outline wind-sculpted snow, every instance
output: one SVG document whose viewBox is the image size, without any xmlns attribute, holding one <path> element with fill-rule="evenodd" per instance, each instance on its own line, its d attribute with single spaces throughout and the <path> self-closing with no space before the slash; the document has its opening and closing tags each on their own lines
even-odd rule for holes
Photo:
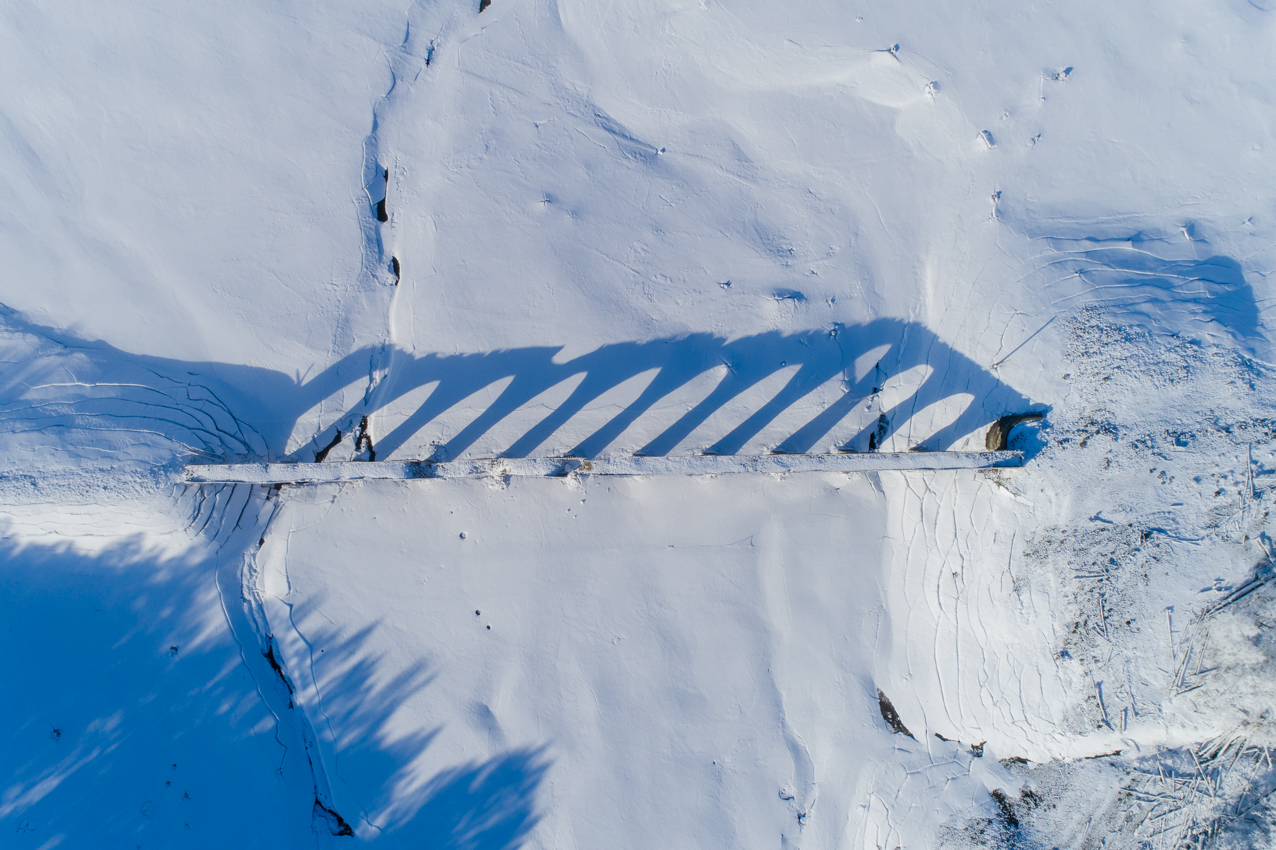
<svg viewBox="0 0 1276 850">
<path fill-rule="evenodd" d="M 1051 248 L 1034 263 L 1036 271 L 1045 281 L 1054 303 L 1061 307 L 1081 305 L 1101 306 L 1121 322 L 1146 325 L 1162 332 L 1222 334 L 1249 346 L 1258 341 L 1260 310 L 1240 263 L 1235 258 L 1214 252 L 1195 226 L 1187 225 L 1174 238 L 1138 232 L 1124 235 L 1113 233 L 1066 238 L 1051 235 L 1037 236 Z"/>
</svg>

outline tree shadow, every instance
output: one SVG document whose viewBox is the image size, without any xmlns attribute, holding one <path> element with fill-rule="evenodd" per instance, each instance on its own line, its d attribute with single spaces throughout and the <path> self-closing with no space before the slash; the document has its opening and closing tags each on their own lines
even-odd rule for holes
<svg viewBox="0 0 1276 850">
<path fill-rule="evenodd" d="M 520 746 L 486 759 L 431 772 L 424 755 L 442 728 L 402 731 L 391 717 L 435 680 L 429 658 L 414 657 L 406 666 L 372 647 L 381 625 L 372 622 L 350 633 L 339 630 L 323 612 L 329 602 L 324 594 L 304 594 L 298 606 L 278 599 L 268 608 L 271 638 L 283 670 L 273 676 L 284 681 L 278 712 L 296 711 L 313 738 L 308 752 L 321 772 L 317 814 L 331 834 L 453 850 L 515 850 L 539 820 L 535 794 L 552 762 L 544 747 Z"/>
<path fill-rule="evenodd" d="M 208 546 L 174 552 L 153 540 L 125 539 L 94 552 L 70 543 L 35 545 L 17 542 L 6 527 L 0 546 L 0 597 L 4 600 L 6 628 L 0 629 L 0 679 L 5 682 L 0 717 L 0 829 L 13 847 L 118 845 L 123 846 L 283 846 L 308 823 L 304 789 L 287 780 L 305 767 L 276 737 L 275 721 L 240 661 L 239 650 L 223 623 L 213 575 L 217 560 Z"/>
<path fill-rule="evenodd" d="M 536 792 L 550 762 L 538 748 L 516 749 L 417 779 L 421 759 L 438 730 L 388 733 L 393 712 L 431 683 L 428 659 L 387 677 L 388 661 L 366 646 L 376 627 L 354 636 L 343 648 L 354 661 L 325 671 L 322 712 L 313 711 L 301 677 L 304 666 L 263 650 L 281 645 L 270 635 L 244 634 L 242 606 L 225 586 L 255 549 L 271 507 L 266 488 L 238 485 L 219 488 L 186 488 L 176 495 L 183 516 L 164 534 L 84 545 L 84 541 L 37 544 L 0 526 L 0 592 L 7 613 L 0 634 L 0 680 L 6 683 L 0 713 L 0 827 L 19 847 L 86 846 L 280 847 L 311 843 L 316 830 L 371 841 L 481 850 L 517 847 L 536 823 Z M 325 786 L 324 772 L 341 773 L 336 747 L 362 758 L 357 788 Z M 358 795 L 378 796 L 383 820 L 375 829 L 360 821 Z M 342 741 L 327 737 L 316 717 L 341 730 Z"/>
<path fill-rule="evenodd" d="M 473 762 L 444 771 L 433 778 L 423 790 L 423 801 L 413 818 L 397 832 L 401 843 L 452 850 L 517 850 L 540 819 L 534 805 L 536 791 L 550 766 L 542 748 L 523 748 L 508 752 L 484 763 Z"/>
</svg>

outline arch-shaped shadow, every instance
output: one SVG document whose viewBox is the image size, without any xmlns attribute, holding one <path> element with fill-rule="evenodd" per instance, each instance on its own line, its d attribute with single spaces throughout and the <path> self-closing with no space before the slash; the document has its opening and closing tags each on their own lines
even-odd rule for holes
<svg viewBox="0 0 1276 850">
<path fill-rule="evenodd" d="M 799 402 L 810 418 L 770 446 L 775 452 L 800 453 L 814 450 L 859 406 L 908 371 L 923 367 L 927 375 L 902 395 L 896 386 L 891 405 L 841 445 L 861 452 L 883 444 L 928 406 L 966 393 L 974 399 L 948 424 L 909 447 L 941 451 L 1004 414 L 1030 409 L 1031 401 L 918 323 L 893 319 L 793 333 L 770 332 L 732 339 L 704 333 L 647 341 L 609 344 L 565 362 L 554 361 L 561 347 L 531 347 L 470 354 L 416 356 L 375 346 L 354 351 L 307 380 L 268 369 L 231 364 L 174 360 L 133 354 L 31 323 L 0 307 L 0 323 L 8 332 L 0 342 L 19 340 L 24 358 L 0 372 L 0 433 L 49 434 L 60 452 L 76 446 L 74 432 L 112 432 L 112 441 L 160 444 L 176 458 L 210 461 L 241 459 L 312 461 L 339 431 L 347 435 L 361 421 L 430 383 L 438 383 L 421 403 L 387 433 L 374 435 L 378 458 L 388 458 L 465 399 L 486 388 L 509 382 L 476 417 L 451 437 L 433 441 L 432 459 L 456 458 L 538 396 L 568 381 L 579 381 L 566 398 L 498 453 L 520 458 L 534 454 L 571 419 L 613 389 L 647 372 L 654 375 L 637 396 L 589 434 L 575 437 L 569 454 L 591 459 L 605 453 L 623 432 L 638 437 L 641 455 L 667 455 L 729 403 L 744 419 L 724 434 L 713 434 L 706 453 L 735 454 Z M 292 452 L 286 448 L 304 414 L 350 387 L 368 381 L 370 363 L 391 364 L 382 382 Z M 652 410 L 707 373 L 725 366 L 725 373 L 708 394 L 668 426 L 655 426 Z M 763 382 L 785 369 L 794 372 L 779 390 L 763 392 Z M 100 453 L 102 435 L 85 436 L 86 449 Z M 830 403 L 826 393 L 831 382 L 841 389 Z"/>
<path fill-rule="evenodd" d="M 427 383 L 438 384 L 414 413 L 376 441 L 379 456 L 389 456 L 457 403 L 481 390 L 508 379 L 509 383 L 473 421 L 433 450 L 432 459 L 443 460 L 461 455 L 500 422 L 549 389 L 578 377 L 580 382 L 565 399 L 499 454 L 508 457 L 529 457 L 569 420 L 605 394 L 647 371 L 655 375 L 634 401 L 576 444 L 568 454 L 595 458 L 661 401 L 711 370 L 726 365 L 726 374 L 705 398 L 664 429 L 647 437 L 639 454 L 666 455 L 727 404 L 742 398 L 777 371 L 798 367 L 777 394 L 757 399 L 757 409 L 704 451 L 717 454 L 736 454 L 782 413 L 831 380 L 841 378 L 842 395 L 773 447 L 776 452 L 810 452 L 860 403 L 873 398 L 889 380 L 921 365 L 931 369 L 920 385 L 850 440 L 846 447 L 863 451 L 892 437 L 917 411 L 961 393 L 975 398 L 952 422 L 913 447 L 925 450 L 948 450 L 955 441 L 1010 411 L 1029 408 L 1029 400 L 917 323 L 886 319 L 862 325 L 788 334 L 772 332 L 734 339 L 708 334 L 607 345 L 563 363 L 553 361 L 560 348 L 538 347 L 473 354 L 400 357 L 373 402 L 347 412 L 290 459 L 299 460 L 368 413 L 381 409 Z M 876 355 L 867 369 L 861 360 L 872 352 Z M 331 380 L 322 374 L 314 380 L 319 387 Z"/>
</svg>

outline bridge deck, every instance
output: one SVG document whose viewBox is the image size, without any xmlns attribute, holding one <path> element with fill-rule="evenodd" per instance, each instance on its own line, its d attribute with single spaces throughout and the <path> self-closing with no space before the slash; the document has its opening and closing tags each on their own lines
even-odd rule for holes
<svg viewBox="0 0 1276 850">
<path fill-rule="evenodd" d="M 185 468 L 185 481 L 196 484 L 235 483 L 279 484 L 329 483 L 350 481 L 477 478 L 488 476 L 559 477 L 570 475 L 605 475 L 612 476 L 762 474 L 809 472 L 855 472 L 974 469 L 1023 465 L 1023 453 L 1015 451 L 985 451 L 981 452 L 930 452 L 659 456 L 627 456 L 587 460 L 579 458 L 493 458 L 447 461 L 402 461 L 307 463 L 259 463 L 212 465 L 191 465 Z"/>
</svg>

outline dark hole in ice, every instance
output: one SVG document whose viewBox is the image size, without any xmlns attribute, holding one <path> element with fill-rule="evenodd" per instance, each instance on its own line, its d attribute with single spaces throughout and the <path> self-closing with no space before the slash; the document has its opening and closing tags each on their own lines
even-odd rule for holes
<svg viewBox="0 0 1276 850">
<path fill-rule="evenodd" d="M 879 709 L 884 720 L 888 726 L 894 733 L 906 735 L 910 737 L 914 737 L 903 723 L 892 703 L 882 690 L 878 688 L 878 692 Z"/>
<path fill-rule="evenodd" d="M 369 420 L 367 416 L 363 416 L 356 431 L 355 448 L 356 452 L 362 451 L 366 448 L 369 456 L 368 461 L 376 461 L 376 452 L 374 447 L 371 433 Z"/>
<path fill-rule="evenodd" d="M 290 695 L 293 693 L 293 689 L 275 655 L 272 643 L 263 654 L 264 657 L 286 687 Z M 293 708 L 291 699 L 288 707 Z"/>
<path fill-rule="evenodd" d="M 376 207 L 377 220 L 384 223 L 388 221 L 387 207 L 388 185 L 388 168 L 382 170 L 384 183 L 383 187 L 382 198 L 377 202 Z"/>
<path fill-rule="evenodd" d="M 890 427 L 890 423 L 888 418 L 885 413 L 879 415 L 876 429 L 869 435 L 868 450 L 871 452 L 876 451 L 881 445 L 889 431 Z"/>
<path fill-rule="evenodd" d="M 353 831 L 349 824 L 334 810 L 322 804 L 316 796 L 313 813 L 316 819 L 321 818 L 326 822 L 329 830 L 333 836 L 354 836 Z"/>
<path fill-rule="evenodd" d="M 341 442 L 342 438 L 342 432 L 338 429 L 332 441 L 326 446 L 317 452 L 315 458 L 315 463 L 323 462 L 333 448 Z"/>
</svg>

